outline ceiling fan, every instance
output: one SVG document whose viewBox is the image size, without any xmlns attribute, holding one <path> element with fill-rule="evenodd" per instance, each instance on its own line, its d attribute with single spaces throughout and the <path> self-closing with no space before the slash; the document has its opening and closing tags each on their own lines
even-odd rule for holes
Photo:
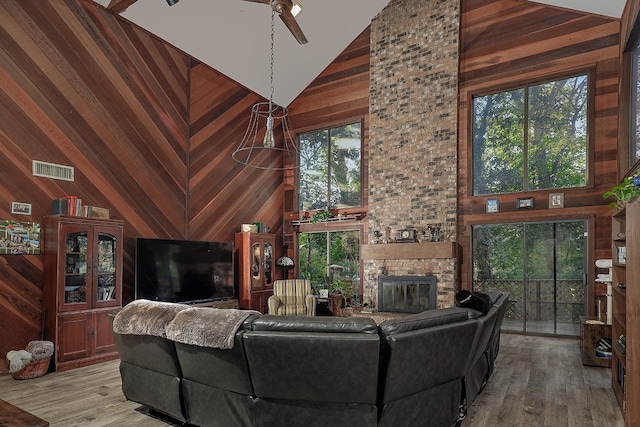
<svg viewBox="0 0 640 427">
<path fill-rule="evenodd" d="M 273 11 L 277 13 L 286 26 L 300 44 L 306 44 L 307 40 L 296 20 L 291 11 L 294 3 L 290 0 L 243 0 L 245 1 L 268 4 L 272 7 Z"/>
</svg>

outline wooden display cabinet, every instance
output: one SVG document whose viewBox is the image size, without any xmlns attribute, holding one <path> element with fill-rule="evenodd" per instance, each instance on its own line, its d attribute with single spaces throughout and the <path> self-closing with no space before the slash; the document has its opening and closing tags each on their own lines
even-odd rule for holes
<svg viewBox="0 0 640 427">
<path fill-rule="evenodd" d="M 243 309 L 249 309 L 267 313 L 268 309 L 267 300 L 273 293 L 273 286 L 275 261 L 273 253 L 275 242 L 275 234 L 242 232 L 235 235 L 236 264 L 237 268 L 236 275 L 238 286 L 239 307 Z"/>
<path fill-rule="evenodd" d="M 122 303 L 122 259 L 123 221 L 54 215 L 45 217 L 43 224 L 44 276 L 45 338 L 54 343 L 53 366 L 57 372 L 107 360 L 118 358 L 113 337 L 109 313 L 121 307 Z"/>
</svg>

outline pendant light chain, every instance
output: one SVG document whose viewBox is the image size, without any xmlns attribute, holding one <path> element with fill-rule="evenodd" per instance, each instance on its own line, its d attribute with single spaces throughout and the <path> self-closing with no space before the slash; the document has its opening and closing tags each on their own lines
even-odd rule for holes
<svg viewBox="0 0 640 427">
<path fill-rule="evenodd" d="M 274 41 L 275 25 L 274 27 L 275 19 L 275 11 L 272 10 L 271 23 L 271 35 L 270 68 L 270 94 L 269 103 L 270 111 L 272 110 L 274 87 L 273 81 L 274 79 Z"/>
<path fill-rule="evenodd" d="M 299 151 L 297 145 L 294 141 L 287 108 L 276 105 L 273 101 L 274 89 L 274 73 L 275 55 L 274 51 L 275 29 L 275 16 L 276 12 L 272 9 L 271 22 L 270 79 L 270 89 L 269 100 L 254 104 L 248 126 L 244 136 L 238 147 L 232 154 L 232 158 L 239 163 L 254 168 L 266 170 L 290 170 L 299 168 Z M 276 133 L 281 136 L 280 143 L 276 145 Z"/>
</svg>

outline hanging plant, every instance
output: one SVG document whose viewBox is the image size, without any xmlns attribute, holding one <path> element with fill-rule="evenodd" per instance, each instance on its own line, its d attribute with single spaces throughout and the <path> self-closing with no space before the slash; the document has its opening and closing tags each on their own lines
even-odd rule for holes
<svg viewBox="0 0 640 427">
<path fill-rule="evenodd" d="M 640 177 L 638 174 L 640 170 L 638 170 L 633 174 L 626 177 L 618 184 L 603 194 L 603 198 L 607 199 L 613 196 L 616 200 L 608 205 L 609 207 L 616 208 L 621 208 L 632 198 L 640 196 Z"/>
</svg>

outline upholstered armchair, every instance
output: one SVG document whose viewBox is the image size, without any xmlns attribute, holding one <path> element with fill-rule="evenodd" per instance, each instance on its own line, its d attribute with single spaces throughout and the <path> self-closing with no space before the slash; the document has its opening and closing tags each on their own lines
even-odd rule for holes
<svg viewBox="0 0 640 427">
<path fill-rule="evenodd" d="M 306 279 L 288 279 L 286 280 L 275 280 L 273 287 L 273 294 L 268 300 L 268 313 L 274 315 L 298 315 L 315 316 L 316 301 L 311 289 L 310 281 Z"/>
</svg>

